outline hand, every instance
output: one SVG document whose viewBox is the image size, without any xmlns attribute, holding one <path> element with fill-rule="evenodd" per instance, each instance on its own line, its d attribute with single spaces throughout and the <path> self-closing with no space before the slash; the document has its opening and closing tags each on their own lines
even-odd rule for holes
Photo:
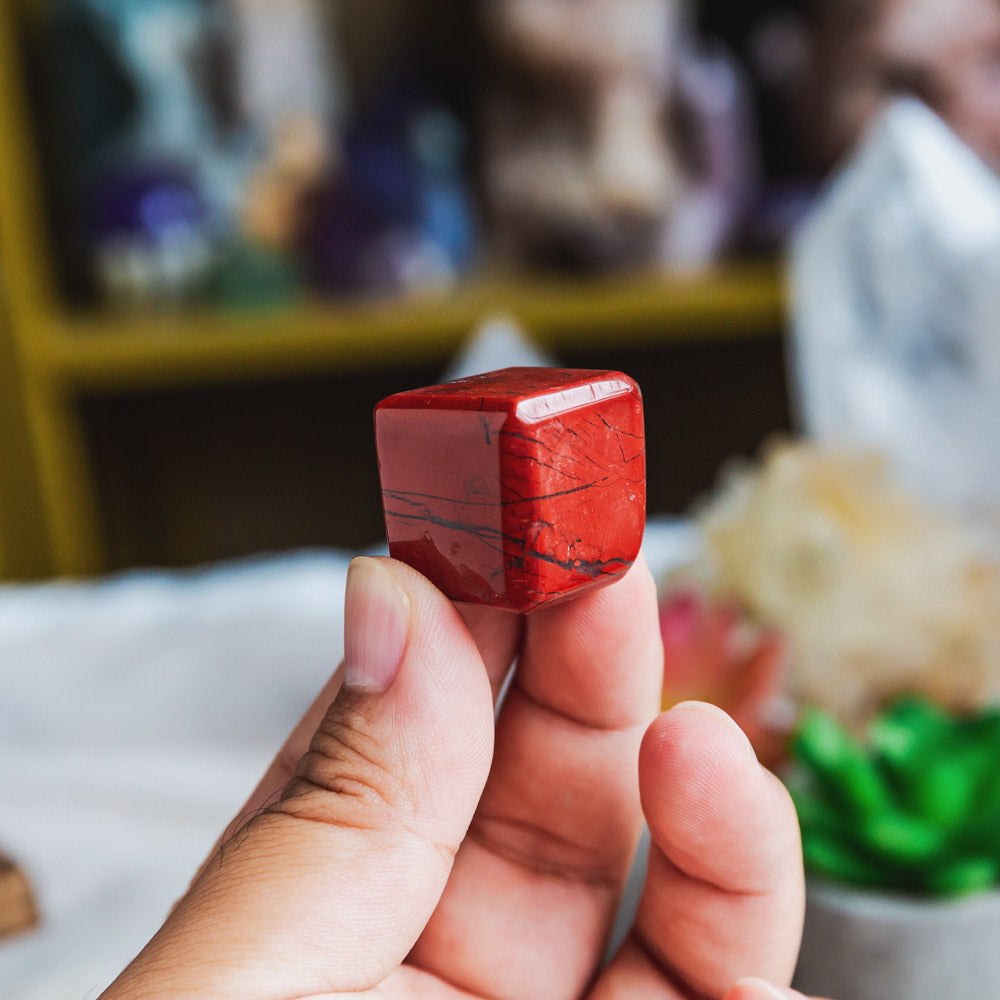
<svg viewBox="0 0 1000 1000">
<path fill-rule="evenodd" d="M 158 933 L 105 994 L 105 1000 L 158 996 L 280 1000 L 348 996 L 518 1000 L 723 998 L 745 1000 L 792 996 L 744 976 L 788 983 L 798 950 L 804 894 L 797 826 L 791 802 L 778 780 L 759 766 L 744 735 L 720 710 L 690 702 L 657 717 L 663 663 L 654 587 L 646 567 L 638 564 L 617 584 L 523 618 L 485 608 L 456 608 L 414 570 L 391 560 L 358 559 L 349 572 L 345 617 L 345 662 L 297 727 L 241 813 Z M 607 968 L 601 969 L 603 952 L 645 816 L 654 841 L 642 900 L 630 937 Z M 494 727 L 494 703 L 515 654 L 518 668 Z"/>
</svg>

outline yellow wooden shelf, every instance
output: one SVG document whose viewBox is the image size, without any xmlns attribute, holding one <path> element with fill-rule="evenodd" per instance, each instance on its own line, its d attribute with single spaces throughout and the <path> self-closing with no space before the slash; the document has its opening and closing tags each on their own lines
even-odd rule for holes
<svg viewBox="0 0 1000 1000">
<path fill-rule="evenodd" d="M 443 360 L 483 319 L 500 314 L 511 317 L 543 345 L 552 348 L 602 344 L 655 345 L 709 338 L 739 338 L 772 334 L 783 326 L 784 294 L 778 266 L 773 262 L 735 264 L 692 276 L 639 275 L 598 280 L 520 279 L 510 276 L 477 279 L 448 294 L 401 299 L 308 304 L 286 309 L 252 313 L 196 311 L 154 315 L 108 311 L 70 312 L 61 306 L 55 291 L 24 80 L 16 12 L 38 13 L 33 0 L 0 3 L 0 271 L 4 286 L 0 311 L 0 577 L 87 573 L 104 569 L 106 552 L 80 405 L 82 395 L 160 387 L 296 377 L 411 361 Z"/>
<path fill-rule="evenodd" d="M 682 277 L 638 276 L 596 281 L 506 281 L 474 284 L 445 295 L 328 305 L 319 303 L 259 313 L 205 311 L 168 314 L 129 313 L 58 314 L 39 333 L 30 363 L 83 389 L 283 376 L 369 364 L 446 357 L 483 319 L 496 314 L 514 318 L 539 342 L 558 351 L 559 346 L 604 342 L 610 337 L 626 337 L 628 344 L 661 343 L 708 337 L 740 337 L 772 333 L 781 327 L 783 304 L 781 279 L 773 263 L 733 265 L 704 275 Z"/>
</svg>

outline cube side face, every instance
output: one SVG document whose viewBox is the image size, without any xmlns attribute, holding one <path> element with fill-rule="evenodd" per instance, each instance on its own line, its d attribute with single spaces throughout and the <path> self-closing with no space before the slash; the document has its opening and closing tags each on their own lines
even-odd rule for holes
<svg viewBox="0 0 1000 1000">
<path fill-rule="evenodd" d="M 454 600 L 503 606 L 507 603 L 500 490 L 500 430 L 508 414 L 462 409 L 409 408 L 396 402 L 375 408 L 375 431 L 387 535 L 390 555 L 414 567 Z"/>
<path fill-rule="evenodd" d="M 645 450 L 642 404 L 638 389 L 629 379 L 630 390 L 535 421 L 524 421 L 514 412 L 501 432 L 500 471 L 507 600 L 515 610 L 526 611 L 572 597 L 587 589 L 613 582 L 630 567 L 639 553 L 645 524 Z"/>
</svg>

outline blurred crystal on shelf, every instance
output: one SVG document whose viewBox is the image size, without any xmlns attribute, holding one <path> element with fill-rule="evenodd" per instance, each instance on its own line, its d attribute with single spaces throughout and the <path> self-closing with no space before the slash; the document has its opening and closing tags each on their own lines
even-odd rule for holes
<svg viewBox="0 0 1000 1000">
<path fill-rule="evenodd" d="M 900 97 L 880 115 L 797 234 L 791 250 L 792 363 L 798 407 L 805 430 L 818 440 L 877 448 L 888 456 L 901 480 L 925 498 L 971 517 L 970 521 L 992 529 L 989 537 L 1000 546 L 1000 178 L 923 103 Z"/>
<path fill-rule="evenodd" d="M 726 51 L 701 44 L 693 30 L 687 0 L 501 0 L 483 7 L 494 57 L 483 112 L 483 190 L 499 254 L 521 263 L 594 271 L 650 266 L 671 270 L 693 270 L 709 265 L 735 242 L 756 189 L 756 150 L 748 85 L 734 58 Z"/>
<path fill-rule="evenodd" d="M 347 102 L 338 41 L 322 0 L 217 0 L 62 0 L 52 5 L 53 80 L 46 85 L 52 148 L 72 247 L 74 296 L 85 301 L 98 292 L 113 304 L 170 306 L 210 297 L 231 306 L 279 303 L 294 297 L 302 280 L 296 254 L 303 206 L 338 162 L 338 137 Z"/>
</svg>

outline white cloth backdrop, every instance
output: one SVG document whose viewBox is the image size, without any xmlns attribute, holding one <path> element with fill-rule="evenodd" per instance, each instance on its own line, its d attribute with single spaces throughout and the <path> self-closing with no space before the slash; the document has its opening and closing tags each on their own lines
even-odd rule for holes
<svg viewBox="0 0 1000 1000">
<path fill-rule="evenodd" d="M 280 743 L 343 655 L 342 610 L 348 555 L 334 552 L 308 552 L 246 561 L 183 573 L 141 572 L 96 581 L 0 587 L 0 847 L 23 865 L 36 887 L 43 921 L 38 929 L 0 942 L 0 996 L 8 1000 L 79 1000 L 96 997 L 150 937 L 218 835 L 247 796 Z M 656 522 L 647 531 L 645 550 L 654 572 L 663 573 L 691 553 L 694 540 L 685 526 Z"/>
</svg>

